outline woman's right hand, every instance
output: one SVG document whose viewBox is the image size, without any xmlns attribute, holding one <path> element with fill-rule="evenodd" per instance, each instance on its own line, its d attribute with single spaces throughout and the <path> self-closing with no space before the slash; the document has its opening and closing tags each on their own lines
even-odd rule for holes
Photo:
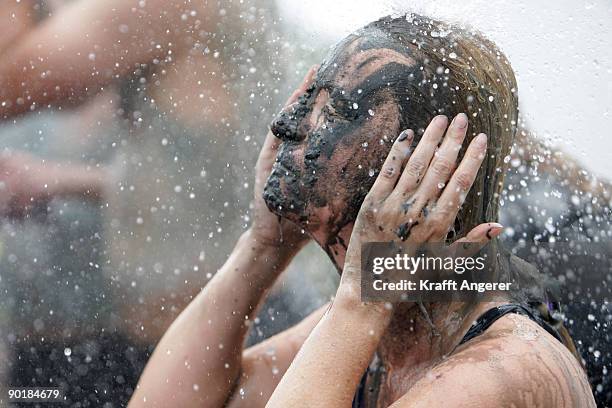
<svg viewBox="0 0 612 408">
<path fill-rule="evenodd" d="M 267 179 L 271 172 L 281 141 L 269 131 L 266 138 L 256 164 L 256 174 L 254 191 L 255 195 L 253 206 L 253 222 L 251 228 L 251 236 L 257 244 L 274 249 L 290 256 L 295 254 L 308 242 L 309 238 L 301 228 L 288 220 L 282 219 L 270 211 L 263 199 L 263 190 Z M 284 105 L 291 105 L 302 95 L 311 84 L 319 66 L 312 66 L 299 86 Z"/>
</svg>

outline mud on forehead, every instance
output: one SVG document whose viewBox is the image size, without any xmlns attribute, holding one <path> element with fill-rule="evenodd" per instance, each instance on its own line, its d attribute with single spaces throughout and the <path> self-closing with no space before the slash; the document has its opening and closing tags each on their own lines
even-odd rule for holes
<svg viewBox="0 0 612 408">
<path fill-rule="evenodd" d="M 386 85 L 391 85 L 399 81 L 398 75 L 404 76 L 410 74 L 416 66 L 416 61 L 411 54 L 411 48 L 401 46 L 386 34 L 378 30 L 363 30 L 348 37 L 339 43 L 332 51 L 320 70 L 318 80 L 321 86 L 331 86 L 340 88 L 351 93 L 358 89 L 374 91 Z"/>
</svg>

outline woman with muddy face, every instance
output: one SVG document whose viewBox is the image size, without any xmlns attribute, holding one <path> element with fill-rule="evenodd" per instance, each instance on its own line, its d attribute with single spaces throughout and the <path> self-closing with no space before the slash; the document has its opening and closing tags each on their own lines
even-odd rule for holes
<svg viewBox="0 0 612 408">
<path fill-rule="evenodd" d="M 326 250 L 343 276 L 333 304 L 304 345 L 269 401 L 269 407 L 304 406 L 429 406 L 477 404 L 475 406 L 533 406 L 532 397 L 543 406 L 595 406 L 571 339 L 560 325 L 547 322 L 548 313 L 510 295 L 501 295 L 490 302 L 474 304 L 425 304 L 404 303 L 393 306 L 360 301 L 360 257 L 361 243 L 399 241 L 414 243 L 454 241 L 488 243 L 503 230 L 500 224 L 486 222 L 498 219 L 498 201 L 518 115 L 515 79 L 510 65 L 495 46 L 479 35 L 416 16 L 378 20 L 345 39 L 332 50 L 305 94 L 281 112 L 270 128 L 283 141 L 263 196 L 270 210 L 299 224 Z M 524 274 L 518 267 L 497 263 L 498 274 Z M 515 383 L 531 396 L 527 397 L 518 390 L 501 389 L 494 382 Z M 499 359 L 498 367 L 485 367 L 491 358 Z M 498 252 L 495 240 L 489 244 L 489 254 Z M 542 336 L 538 345 L 524 341 Z M 437 393 L 444 388 L 453 398 Z M 566 387 L 575 390 L 575 395 L 562 391 Z M 455 117 L 449 127 L 447 115 Z M 538 387 L 532 383 L 536 378 L 542 382 Z M 539 375 L 524 375 L 523 369 Z M 531 335 L 518 335 L 522 329 Z M 499 351 L 492 356 L 491 346 Z M 459 376 L 470 380 L 455 381 Z"/>
<path fill-rule="evenodd" d="M 373 241 L 438 242 L 473 242 L 493 245 L 503 226 L 493 222 L 497 219 L 499 193 L 503 184 L 504 162 L 516 129 L 517 105 L 515 78 L 507 61 L 494 45 L 478 34 L 416 16 L 381 19 L 343 40 L 318 69 L 312 69 L 271 127 L 257 162 L 253 224 L 238 242 L 230 258 L 162 338 L 145 370 L 129 406 L 179 406 L 280 407 L 432 407 L 442 406 L 591 407 L 595 405 L 581 365 L 570 351 L 571 343 L 560 327 L 553 327 L 526 304 L 501 296 L 487 303 L 402 303 L 394 305 L 360 301 L 360 244 Z M 299 324 L 243 352 L 242 348 L 250 323 L 275 280 L 311 236 L 324 248 L 343 275 L 334 301 L 318 310 Z"/>
<path fill-rule="evenodd" d="M 468 114 L 472 125 L 467 134 L 467 142 L 476 136 L 475 129 L 486 132 L 494 142 L 490 146 L 485 164 L 477 180 L 478 189 L 470 193 L 450 237 L 464 235 L 478 223 L 497 218 L 498 199 L 505 166 L 502 159 L 509 153 L 518 115 L 515 78 L 509 63 L 493 44 L 476 33 L 460 30 L 417 16 L 406 18 L 386 18 L 370 24 L 339 43 L 331 52 L 319 69 L 313 83 L 297 102 L 285 108 L 272 123 L 271 130 L 283 142 L 264 192 L 264 198 L 270 210 L 301 225 L 335 259 L 339 254 L 338 247 L 346 247 L 345 243 L 362 201 L 372 185 L 394 138 L 402 129 L 411 128 L 416 131 L 415 146 L 429 122 L 436 115 L 454 116 L 461 112 Z M 427 213 L 427 203 L 422 203 L 422 212 Z M 341 269 L 343 259 L 337 259 L 336 264 Z"/>
</svg>

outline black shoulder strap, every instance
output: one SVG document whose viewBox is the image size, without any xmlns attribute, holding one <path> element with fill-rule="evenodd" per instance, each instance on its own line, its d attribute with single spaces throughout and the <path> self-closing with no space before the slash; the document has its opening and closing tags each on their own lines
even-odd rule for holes
<svg viewBox="0 0 612 408">
<path fill-rule="evenodd" d="M 381 361 L 377 354 L 375 354 L 372 362 L 362 377 L 359 385 L 353 399 L 352 408 L 366 408 L 375 407 L 378 399 L 378 396 L 385 371 Z"/>
<path fill-rule="evenodd" d="M 531 319 L 543 328 L 558 340 L 563 343 L 560 335 L 552 326 L 542 319 L 537 316 L 525 306 L 518 304 L 507 304 L 492 308 L 479 317 L 476 321 L 470 328 L 459 344 L 463 344 L 486 331 L 495 321 L 507 314 L 512 313 L 523 315 Z"/>
</svg>

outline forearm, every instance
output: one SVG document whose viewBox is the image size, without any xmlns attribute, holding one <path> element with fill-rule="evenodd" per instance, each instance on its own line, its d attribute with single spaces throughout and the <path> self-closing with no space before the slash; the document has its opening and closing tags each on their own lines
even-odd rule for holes
<svg viewBox="0 0 612 408">
<path fill-rule="evenodd" d="M 324 316 L 308 338 L 287 372 L 274 392 L 266 407 L 273 408 L 298 407 L 309 406 L 350 407 L 359 382 L 371 360 L 390 319 L 391 312 L 382 305 L 364 304 L 357 300 L 347 299 L 340 293 L 328 313 Z"/>
<path fill-rule="evenodd" d="M 101 166 L 71 165 L 60 163 L 53 163 L 48 170 L 50 178 L 47 183 L 47 189 L 50 197 L 71 197 L 80 198 L 93 201 L 100 201 L 108 191 L 110 177 L 107 168 Z"/>
<path fill-rule="evenodd" d="M 18 40 L 22 35 L 28 31 L 35 22 L 31 12 L 34 2 L 31 0 L 23 0 L 19 2 L 3 2 L 0 6 L 0 54 Z"/>
<path fill-rule="evenodd" d="M 209 20 L 212 2 L 195 3 L 182 0 L 149 0 L 145 3 L 134 0 L 111 0 L 107 1 L 80 1 L 64 7 L 14 44 L 6 48 L 0 57 L 0 121 L 50 104 L 78 104 L 88 96 L 96 93 L 115 80 L 152 65 L 155 59 L 162 61 L 167 57 L 174 59 L 184 50 L 187 33 L 193 32 L 197 24 L 198 30 L 207 30 L 211 28 Z M 191 11 L 195 12 L 197 17 L 182 18 L 183 14 L 190 16 Z"/>
<path fill-rule="evenodd" d="M 248 331 L 249 325 L 265 295 L 289 260 L 290 256 L 283 256 L 271 249 L 264 249 L 255 243 L 247 231 L 239 240 L 230 258 L 206 287 L 181 314 L 168 330 L 158 345 L 142 376 L 130 406 L 164 407 L 168 405 L 186 407 L 219 407 L 228 399 L 239 376 L 243 344 Z"/>
</svg>

